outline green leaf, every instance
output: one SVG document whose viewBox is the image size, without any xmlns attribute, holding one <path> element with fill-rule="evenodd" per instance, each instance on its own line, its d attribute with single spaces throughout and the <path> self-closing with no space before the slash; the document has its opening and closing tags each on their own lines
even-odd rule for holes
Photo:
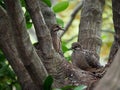
<svg viewBox="0 0 120 90">
<path fill-rule="evenodd" d="M 63 90 L 70 90 L 74 88 L 76 86 L 66 86 L 61 88 Z"/>
<path fill-rule="evenodd" d="M 73 89 L 75 90 L 83 90 L 87 88 L 87 86 L 83 85 L 79 86 L 78 86 Z"/>
<path fill-rule="evenodd" d="M 68 61 L 71 61 L 71 56 L 68 56 L 64 58 Z"/>
<path fill-rule="evenodd" d="M 32 26 L 32 22 L 27 22 L 26 27 L 27 25 L 27 29 L 30 29 Z"/>
<path fill-rule="evenodd" d="M 15 80 L 15 76 L 16 76 L 14 72 L 11 68 L 8 68 L 6 73 L 8 77 L 12 79 L 13 80 Z"/>
<path fill-rule="evenodd" d="M 52 6 L 51 1 L 49 0 L 41 0 L 50 7 Z"/>
<path fill-rule="evenodd" d="M 63 53 L 67 52 L 69 50 L 63 43 L 62 46 Z"/>
<path fill-rule="evenodd" d="M 51 90 L 61 90 L 63 89 L 56 88 L 54 89 Z"/>
<path fill-rule="evenodd" d="M 43 86 L 44 90 L 51 90 L 52 88 L 53 79 L 51 75 L 49 75 L 45 80 Z"/>
<path fill-rule="evenodd" d="M 69 6 L 69 2 L 67 1 L 63 1 L 58 3 L 54 6 L 52 7 L 54 8 L 52 8 L 55 13 L 57 13 L 63 11 Z"/>
<path fill-rule="evenodd" d="M 0 0 L 0 4 L 5 10 L 6 8 L 3 0 Z"/>
<path fill-rule="evenodd" d="M 58 18 L 57 19 L 57 24 L 58 24 L 63 27 L 64 27 L 64 23 L 62 19 Z"/>
<path fill-rule="evenodd" d="M 14 85 L 16 88 L 16 90 L 22 90 L 22 89 L 19 83 L 15 83 Z"/>
<path fill-rule="evenodd" d="M 4 55 L 0 53 L 0 61 L 4 61 L 5 60 L 5 56 Z"/>
<path fill-rule="evenodd" d="M 0 67 L 0 77 L 4 76 L 5 75 L 7 74 L 5 73 L 9 71 L 7 71 L 8 65 L 4 65 L 1 69 Z"/>
</svg>

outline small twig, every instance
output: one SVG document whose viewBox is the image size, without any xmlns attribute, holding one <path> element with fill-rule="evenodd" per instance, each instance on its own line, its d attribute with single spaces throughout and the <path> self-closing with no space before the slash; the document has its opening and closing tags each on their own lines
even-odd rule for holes
<svg viewBox="0 0 120 90">
<path fill-rule="evenodd" d="M 64 42 L 68 43 L 74 39 L 77 38 L 78 35 L 75 35 L 73 36 L 69 39 Z M 104 33 L 109 33 L 114 34 L 114 31 L 106 30 L 100 30 Z"/>
<path fill-rule="evenodd" d="M 74 39 L 77 38 L 78 35 L 74 35 L 74 36 L 64 42 L 68 43 Z"/>
<path fill-rule="evenodd" d="M 114 34 L 114 31 L 106 30 L 102 30 L 102 32 Z"/>
<path fill-rule="evenodd" d="M 62 32 L 61 37 L 65 34 L 72 23 L 76 15 L 82 7 L 83 3 L 83 0 L 80 1 L 80 2 L 73 11 L 71 15 L 71 17 L 69 21 L 65 27 L 65 29 L 63 33 Z"/>
</svg>

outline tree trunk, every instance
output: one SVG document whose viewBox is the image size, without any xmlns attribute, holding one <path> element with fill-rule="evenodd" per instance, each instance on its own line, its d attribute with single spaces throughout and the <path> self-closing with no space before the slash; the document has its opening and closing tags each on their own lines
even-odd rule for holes
<svg viewBox="0 0 120 90">
<path fill-rule="evenodd" d="M 98 86 L 93 90 L 119 90 L 120 88 L 120 69 L 119 71 L 120 67 L 120 49 L 119 49 L 117 54 L 116 55 L 114 59 L 114 61 L 111 65 L 111 66 L 108 70 L 104 77 L 102 78 L 98 84 Z"/>
<path fill-rule="evenodd" d="M 99 55 L 102 42 L 101 37 L 101 31 L 102 15 L 104 3 L 104 0 L 85 0 L 83 4 L 83 6 L 81 14 L 81 18 L 79 27 L 79 31 L 78 42 L 80 42 L 81 46 L 85 49 L 90 51 L 94 51 L 94 53 L 98 54 L 99 57 Z M 99 58 L 98 59 L 99 61 Z"/>
<path fill-rule="evenodd" d="M 109 69 L 108 70 L 106 74 L 100 81 L 98 84 L 98 86 L 94 89 L 97 90 L 119 90 L 120 88 L 120 84 L 119 86 L 120 80 L 120 70 L 119 72 L 120 66 L 120 47 L 119 49 L 120 41 L 120 25 L 119 27 L 120 23 L 120 1 L 118 0 L 112 0 L 112 5 L 113 15 L 113 19 L 115 31 L 115 40 L 111 49 L 111 51 L 108 63 L 109 63 L 111 64 Z"/>
</svg>

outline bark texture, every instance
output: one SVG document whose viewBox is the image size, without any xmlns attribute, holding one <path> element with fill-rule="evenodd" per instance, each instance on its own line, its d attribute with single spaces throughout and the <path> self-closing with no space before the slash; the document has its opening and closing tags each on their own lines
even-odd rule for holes
<svg viewBox="0 0 120 90">
<path fill-rule="evenodd" d="M 79 27 L 79 31 L 78 42 L 80 42 L 80 43 L 84 49 L 91 51 L 93 51 L 99 55 L 100 50 L 102 42 L 101 39 L 101 30 L 102 14 L 104 4 L 104 0 L 86 0 L 83 2 L 83 6 L 81 14 L 81 19 Z M 99 61 L 99 58 L 98 59 Z"/>
<path fill-rule="evenodd" d="M 120 47 L 119 49 L 120 43 L 120 25 L 119 27 L 120 23 L 120 1 L 118 0 L 112 0 L 112 5 L 113 15 L 113 19 L 115 31 L 115 40 L 111 49 L 110 58 L 111 59 L 107 62 L 111 64 L 109 69 L 108 70 L 106 74 L 100 81 L 98 85 L 94 90 L 119 90 L 120 88 L 120 84 L 119 86 L 120 80 L 120 70 L 119 72 L 120 66 L 119 68 L 120 64 Z"/>
<path fill-rule="evenodd" d="M 43 64 L 37 54 L 34 47 L 32 45 L 30 41 L 30 39 L 26 29 L 25 19 L 23 13 L 20 3 L 20 1 L 18 0 L 14 1 L 16 0 L 5 0 L 5 3 L 7 7 L 7 12 L 10 18 L 10 22 L 12 25 L 12 29 L 13 35 L 15 39 L 15 44 L 18 51 L 19 55 L 21 58 L 22 62 L 23 62 L 25 67 L 29 73 L 32 79 L 37 86 L 42 86 L 43 82 L 47 75 L 47 72 L 43 65 Z"/>
<path fill-rule="evenodd" d="M 108 70 L 104 77 L 102 78 L 98 84 L 98 86 L 93 90 L 119 90 L 120 88 L 120 72 L 119 68 L 120 70 L 119 64 L 120 66 L 120 49 L 119 49 L 117 54 L 116 55 L 114 59 L 114 61 L 111 65 L 111 66 Z"/>
<path fill-rule="evenodd" d="M 18 79 L 21 85 L 23 90 L 30 90 L 28 89 L 33 90 L 39 90 L 35 84 L 33 82 L 28 72 L 24 66 L 24 64 L 23 64 L 16 48 L 13 35 L 12 29 L 11 25 L 10 20 L 5 10 L 1 7 L 0 8 L 0 24 L 1 22 L 0 27 L 0 47 L 4 53 L 7 59 L 11 65 L 15 72 L 18 77 Z"/>
</svg>

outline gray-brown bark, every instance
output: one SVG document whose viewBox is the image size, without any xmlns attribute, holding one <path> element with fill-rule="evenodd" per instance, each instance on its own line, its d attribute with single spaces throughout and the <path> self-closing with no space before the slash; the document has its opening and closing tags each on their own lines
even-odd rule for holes
<svg viewBox="0 0 120 90">
<path fill-rule="evenodd" d="M 94 89 L 97 90 L 119 90 L 120 88 L 120 84 L 119 86 L 120 80 L 120 70 L 119 72 L 120 66 L 120 47 L 119 49 L 120 43 L 120 25 L 119 27 L 120 23 L 120 1 L 118 0 L 112 0 L 112 5 L 113 15 L 113 19 L 115 31 L 115 40 L 112 47 L 109 59 L 111 59 L 107 62 L 111 64 L 109 69 L 108 70 L 106 74 L 100 81 L 98 84 L 98 86 Z"/>
<path fill-rule="evenodd" d="M 64 80 L 64 77 L 61 76 L 64 76 L 60 74 L 59 76 L 58 71 L 59 71 L 58 68 L 60 67 L 58 67 L 62 59 L 61 59 L 58 54 L 55 53 L 52 43 L 52 39 L 50 35 L 50 32 L 45 22 L 40 9 L 39 2 L 40 1 L 34 0 L 26 0 L 26 3 L 28 7 L 28 9 L 30 13 L 31 17 L 33 21 L 37 36 L 39 42 L 38 43 L 37 49 L 38 49 L 37 51 L 40 57 L 41 57 L 44 64 L 48 72 L 48 73 L 57 78 L 58 77 L 62 77 L 59 79 Z M 57 58 L 58 56 L 59 58 Z M 59 82 L 61 82 L 60 80 Z M 59 63 L 56 63 L 57 62 Z"/>
<path fill-rule="evenodd" d="M 120 67 L 119 68 L 120 64 L 120 49 L 119 49 L 117 54 L 115 56 L 114 61 L 111 65 L 111 66 L 108 70 L 104 77 L 102 78 L 98 84 L 98 86 L 93 90 L 119 90 L 120 88 L 120 69 L 119 71 Z"/>
<path fill-rule="evenodd" d="M 43 82 L 47 75 L 47 72 L 43 65 L 43 64 L 37 54 L 34 47 L 32 45 L 30 41 L 29 36 L 26 29 L 25 19 L 23 15 L 23 12 L 21 7 L 20 2 L 19 0 L 13 1 L 15 0 L 5 0 L 5 3 L 7 7 L 7 11 L 10 18 L 10 22 L 12 25 L 12 29 L 13 35 L 15 39 L 15 44 L 20 57 L 21 57 L 22 62 L 23 62 L 25 67 L 29 73 L 29 74 L 36 85 L 41 86 L 42 86 Z"/>
<path fill-rule="evenodd" d="M 29 90 L 27 89 L 36 90 L 34 89 L 39 90 L 35 84 L 33 82 L 30 76 L 25 68 L 23 62 L 22 64 L 21 58 L 20 58 L 16 48 L 13 35 L 12 30 L 11 24 L 7 14 L 3 8 L 1 6 L 0 8 L 0 24 L 1 22 L 0 27 L 0 47 L 4 53 L 7 59 L 11 65 L 15 72 L 18 77 L 18 79 L 21 84 L 23 90 Z"/>
<path fill-rule="evenodd" d="M 95 53 L 99 54 L 102 42 L 101 39 L 101 29 L 102 13 L 104 4 L 104 0 L 85 0 L 83 4 L 83 6 L 81 14 L 81 19 L 79 27 L 79 31 L 78 42 L 80 42 L 80 43 L 83 47 L 85 49 L 90 51 L 94 51 Z"/>
<path fill-rule="evenodd" d="M 82 58 L 81 59 L 77 59 L 77 57 L 73 57 L 72 59 L 74 59 L 71 61 L 76 62 L 76 66 L 81 66 L 83 67 L 78 67 L 82 69 L 85 67 L 87 67 L 87 70 L 93 72 L 97 72 L 95 71 L 99 68 L 97 67 L 101 68 L 101 66 L 99 66 L 99 62 L 96 63 L 97 60 L 99 60 L 99 54 L 102 42 L 101 37 L 100 39 L 101 35 L 101 29 L 100 31 L 101 26 L 102 18 L 103 7 L 105 2 L 103 1 L 105 0 L 87 0 L 83 2 L 83 6 L 81 14 L 81 21 L 79 27 L 79 32 L 78 41 L 82 48 L 79 52 L 82 52 L 78 54 L 74 52 L 73 51 L 72 55 L 81 57 L 82 55 Z M 93 65 L 92 63 L 94 63 L 94 67 L 93 69 L 91 66 L 92 70 L 89 68 L 88 69 L 88 65 Z M 83 61 L 87 61 L 87 65 L 85 62 Z"/>
</svg>

